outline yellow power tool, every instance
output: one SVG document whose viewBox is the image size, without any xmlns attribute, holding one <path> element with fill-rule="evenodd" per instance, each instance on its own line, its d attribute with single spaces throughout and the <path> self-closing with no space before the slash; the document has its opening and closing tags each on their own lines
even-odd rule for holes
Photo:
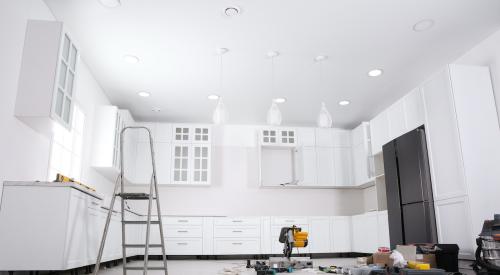
<svg viewBox="0 0 500 275">
<path fill-rule="evenodd" d="M 302 229 L 294 225 L 291 227 L 282 227 L 279 238 L 279 242 L 284 244 L 283 252 L 285 257 L 290 259 L 292 252 L 294 247 L 298 248 L 302 248 L 307 247 L 308 243 L 308 233 L 301 230 Z"/>
</svg>

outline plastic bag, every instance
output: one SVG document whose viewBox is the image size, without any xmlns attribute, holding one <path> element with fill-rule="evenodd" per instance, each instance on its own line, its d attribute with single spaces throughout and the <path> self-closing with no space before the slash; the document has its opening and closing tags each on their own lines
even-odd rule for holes
<svg viewBox="0 0 500 275">
<path fill-rule="evenodd" d="M 403 256 L 399 251 L 395 250 L 394 250 L 390 256 L 390 257 L 393 261 L 393 266 L 396 267 L 403 268 L 407 265 L 407 261 L 405 260 Z"/>
</svg>

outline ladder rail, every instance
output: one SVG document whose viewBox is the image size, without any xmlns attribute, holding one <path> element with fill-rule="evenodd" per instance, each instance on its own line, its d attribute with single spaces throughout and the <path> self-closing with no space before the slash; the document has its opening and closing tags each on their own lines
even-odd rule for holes
<svg viewBox="0 0 500 275">
<path fill-rule="evenodd" d="M 114 189 L 110 204 L 104 229 L 103 228 L 103 233 L 100 244 L 99 249 L 97 260 L 94 269 L 93 275 L 97 275 L 101 263 L 107 235 L 111 218 L 114 206 L 115 200 L 120 182 L 121 182 L 120 177 L 117 177 L 117 180 L 116 180 Z"/>
<path fill-rule="evenodd" d="M 152 204 L 153 199 L 156 200 L 158 220 L 153 222 L 158 223 L 161 242 L 162 257 L 163 263 L 163 267 L 156 267 L 153 269 L 164 270 L 166 275 L 168 275 L 164 236 L 159 195 L 159 191 L 156 172 L 156 168 L 153 137 L 149 128 L 142 126 L 127 126 L 122 129 L 120 133 L 120 172 L 115 183 L 113 194 L 103 233 L 103 236 L 100 243 L 98 255 L 93 275 L 97 275 L 102 258 L 106 239 L 114 206 L 115 200 L 118 195 L 118 191 L 119 187 L 121 195 L 125 194 L 124 189 L 124 149 L 124 134 L 127 129 L 142 129 L 147 131 L 149 139 L 151 154 L 152 174 L 149 187 L 148 210 L 146 225 L 146 234 L 145 247 L 144 266 L 139 270 L 143 270 L 143 274 L 147 275 L 148 269 L 152 269 L 148 266 L 150 242 L 150 232 L 151 228 Z M 127 271 L 132 269 L 138 270 L 140 269 L 127 267 L 126 242 L 126 226 L 127 222 L 125 218 L 125 198 L 121 196 L 121 211 L 122 235 L 123 274 L 126 275 Z"/>
</svg>

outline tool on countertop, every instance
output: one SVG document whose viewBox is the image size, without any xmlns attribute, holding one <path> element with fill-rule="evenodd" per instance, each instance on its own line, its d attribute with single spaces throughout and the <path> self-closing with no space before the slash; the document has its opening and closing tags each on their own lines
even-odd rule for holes
<svg viewBox="0 0 500 275">
<path fill-rule="evenodd" d="M 55 178 L 54 182 L 69 182 L 77 184 L 91 191 L 95 192 L 96 190 L 93 188 L 80 182 L 76 181 L 72 178 L 68 177 L 58 173 L 56 176 L 56 180 Z"/>
<path fill-rule="evenodd" d="M 154 144 L 151 132 L 147 127 L 129 127 L 122 128 L 120 135 L 120 173 L 116 180 L 114 191 L 111 201 L 99 249 L 99 251 L 93 275 L 97 275 L 102 258 L 106 239 L 108 231 L 116 197 L 121 197 L 122 244 L 123 266 L 123 275 L 126 275 L 128 270 L 142 270 L 144 275 L 147 275 L 148 270 L 163 270 L 165 275 L 168 275 L 165 248 L 165 240 L 163 232 L 162 216 L 161 211 L 159 194 L 156 171 L 155 156 L 153 145 Z M 143 129 L 147 131 L 149 138 L 149 142 L 151 155 L 152 171 L 151 180 L 149 186 L 149 193 L 126 193 L 124 189 L 125 185 L 124 178 L 124 158 L 123 149 L 124 141 L 123 136 L 127 129 Z M 147 219 L 138 221 L 125 220 L 125 209 L 127 200 L 144 200 L 148 201 L 148 210 Z M 126 243 L 126 225 L 136 225 L 138 224 L 146 225 L 146 229 L 145 244 L 136 244 Z M 144 266 L 129 266 L 127 262 L 127 248 L 144 248 Z M 148 266 L 149 248 L 161 248 L 162 258 L 162 266 Z M 150 244 L 150 239 L 151 225 L 159 226 L 160 244 Z M 157 219 L 151 221 L 152 213 L 152 207 L 153 201 L 155 201 L 157 210 Z"/>
</svg>

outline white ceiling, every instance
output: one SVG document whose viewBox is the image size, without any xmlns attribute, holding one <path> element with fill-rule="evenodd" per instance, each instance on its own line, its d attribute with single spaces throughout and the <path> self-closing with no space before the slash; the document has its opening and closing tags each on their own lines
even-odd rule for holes
<svg viewBox="0 0 500 275">
<path fill-rule="evenodd" d="M 216 102 L 207 100 L 207 95 L 214 93 L 222 95 L 228 112 L 228 123 L 265 123 L 265 115 L 273 97 L 285 97 L 289 100 L 280 106 L 283 116 L 283 125 L 314 125 L 321 103 L 325 101 L 333 117 L 335 127 L 352 127 L 361 121 L 369 119 L 430 76 L 434 72 L 460 55 L 500 27 L 500 0 L 230 0 L 123 0 L 119 8 L 106 8 L 97 0 L 45 0 L 57 19 L 63 21 L 79 43 L 84 60 L 113 103 L 123 108 L 129 108 L 137 120 L 156 120 L 182 122 L 209 122 Z M 424 32 L 413 32 L 412 25 L 423 19 L 432 19 L 437 23 L 431 30 Z M 219 58 L 214 52 L 219 47 L 229 48 L 230 52 L 223 56 L 223 88 L 219 88 Z M 275 89 L 271 84 L 271 61 L 265 55 L 270 49 L 282 53 L 275 60 Z M 222 14 L 227 6 L 239 6 L 242 10 L 240 16 L 229 18 Z M 140 64 L 126 64 L 122 58 L 126 53 L 140 57 Z M 367 71 L 373 68 L 382 68 L 385 74 L 377 78 L 367 77 Z M 312 60 L 319 54 L 328 55 L 328 60 L 319 65 Z M 136 93 L 145 90 L 153 95 L 148 98 L 139 98 Z M 336 103 L 344 99 L 351 100 L 351 105 L 343 108 Z M 152 107 L 159 107 L 163 110 L 158 113 L 151 112 Z"/>
</svg>

